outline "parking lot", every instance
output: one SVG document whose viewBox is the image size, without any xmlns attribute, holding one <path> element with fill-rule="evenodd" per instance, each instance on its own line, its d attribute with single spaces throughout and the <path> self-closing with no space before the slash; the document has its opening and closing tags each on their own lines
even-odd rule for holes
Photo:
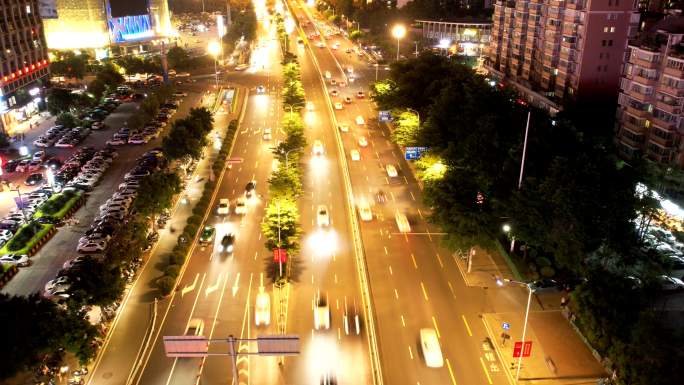
<svg viewBox="0 0 684 385">
<path fill-rule="evenodd" d="M 66 224 L 60 227 L 54 237 L 31 258 L 31 266 L 20 268 L 18 274 L 1 290 L 6 293 L 25 295 L 42 290 L 47 282 L 54 278 L 65 262 L 76 257 L 79 240 L 89 228 L 91 223 L 100 213 L 100 206 L 108 200 L 124 180 L 124 175 L 136 164 L 136 160 L 142 153 L 161 145 L 161 136 L 151 137 L 148 143 L 132 144 L 121 144 L 116 146 L 117 156 L 105 167 L 101 167 L 106 160 L 102 159 L 91 163 L 96 173 L 83 176 L 81 171 L 78 176 L 81 184 L 92 183 L 92 191 L 88 191 L 85 203 Z M 73 153 L 84 147 L 91 147 L 95 149 L 101 149 L 118 134 L 123 137 L 122 128 L 126 127 L 125 123 L 134 114 L 138 112 L 139 104 L 134 102 L 127 102 L 120 106 L 104 120 L 106 129 L 92 131 L 84 140 L 73 148 L 59 148 L 51 147 L 44 149 L 47 157 L 55 157 L 63 161 L 67 160 Z M 180 104 L 178 111 L 170 121 L 187 114 L 191 106 L 197 105 L 201 95 L 199 91 L 201 85 L 189 85 L 198 91 L 188 90 L 188 95 Z M 28 176 L 28 172 L 20 173 L 15 172 L 4 176 L 17 185 L 22 184 L 21 188 L 22 194 L 30 193 L 30 189 L 21 181 Z M 13 200 L 9 198 L 10 193 L 16 195 L 16 192 L 6 191 L 0 213 L 4 216 L 16 207 Z M 29 146 L 32 151 L 37 149 L 33 146 Z"/>
</svg>

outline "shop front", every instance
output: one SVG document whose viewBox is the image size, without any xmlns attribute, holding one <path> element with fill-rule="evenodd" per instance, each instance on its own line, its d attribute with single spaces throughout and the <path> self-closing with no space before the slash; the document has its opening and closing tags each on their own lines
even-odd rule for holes
<svg viewBox="0 0 684 385">
<path fill-rule="evenodd" d="M 38 86 L 34 85 L 22 89 L 8 95 L 0 95 L 0 130 L 11 137 L 18 133 L 26 131 L 30 126 L 32 118 L 36 117 L 39 111 L 39 105 L 42 100 L 41 91 Z"/>
</svg>

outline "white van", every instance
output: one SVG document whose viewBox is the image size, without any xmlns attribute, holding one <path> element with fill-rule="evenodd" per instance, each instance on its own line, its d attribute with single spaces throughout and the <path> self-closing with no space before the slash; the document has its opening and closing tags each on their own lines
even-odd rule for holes
<svg viewBox="0 0 684 385">
<path fill-rule="evenodd" d="M 420 331 L 420 339 L 423 355 L 427 366 L 435 368 L 443 367 L 444 363 L 442 354 L 437 335 L 434 329 L 428 328 L 422 328 Z"/>
<path fill-rule="evenodd" d="M 330 71 L 325 71 L 325 78 L 327 79 L 331 79 L 331 75 Z"/>
</svg>

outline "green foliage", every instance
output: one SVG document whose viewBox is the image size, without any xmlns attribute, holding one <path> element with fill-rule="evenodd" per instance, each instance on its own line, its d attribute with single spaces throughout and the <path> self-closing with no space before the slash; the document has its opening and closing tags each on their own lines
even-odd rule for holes
<svg viewBox="0 0 684 385">
<path fill-rule="evenodd" d="M 61 112 L 57 117 L 55 122 L 57 125 L 61 125 L 68 128 L 73 128 L 79 126 L 81 123 L 79 119 L 78 119 L 72 114 L 68 112 Z"/>
<path fill-rule="evenodd" d="M 83 79 L 83 78 L 87 71 L 88 59 L 90 58 L 85 54 L 76 55 L 71 51 L 66 51 L 64 52 L 56 52 L 56 60 L 51 61 L 50 66 L 50 71 L 52 75 L 61 76 L 72 78 Z"/>
<path fill-rule="evenodd" d="M 349 34 L 349 38 L 353 41 L 355 42 L 363 38 L 363 31 L 362 33 L 359 29 L 353 31 Z"/>
<path fill-rule="evenodd" d="M 158 214 L 171 207 L 173 197 L 181 191 L 181 182 L 180 178 L 177 174 L 172 172 L 164 173 L 153 173 L 143 179 L 140 184 L 134 204 L 134 209 L 143 215 L 148 216 L 154 214 Z"/>
<path fill-rule="evenodd" d="M 190 57 L 187 51 L 180 47 L 176 46 L 169 49 L 167 53 L 168 67 L 175 69 L 183 69 L 187 68 L 190 63 Z"/>
<path fill-rule="evenodd" d="M 140 110 L 144 113 L 149 117 L 152 118 L 157 115 L 160 107 L 160 103 L 157 97 L 153 93 L 143 100 L 140 105 Z"/>
<path fill-rule="evenodd" d="M 275 171 L 268 180 L 269 184 L 269 191 L 274 199 L 278 199 L 282 197 L 291 199 L 295 199 L 300 196 L 302 191 L 301 176 L 299 172 L 299 168 L 291 163 L 288 163 L 290 167 L 286 168 L 284 163 Z"/>
<path fill-rule="evenodd" d="M 165 296 L 169 295 L 174 288 L 176 283 L 176 277 L 165 275 L 158 279 L 155 283 L 161 294 Z"/>
<path fill-rule="evenodd" d="M 418 138 L 419 130 L 419 119 L 417 115 L 410 111 L 404 111 L 399 113 L 395 120 L 395 127 L 391 134 L 392 140 L 402 147 L 410 146 L 416 146 L 419 142 Z"/>
<path fill-rule="evenodd" d="M 137 215 L 123 226 L 118 227 L 113 237 L 109 242 L 106 252 L 107 260 L 114 264 L 125 266 L 131 262 L 141 257 L 142 251 L 147 246 L 147 233 L 150 226 L 149 220 Z"/>
<path fill-rule="evenodd" d="M 94 99 L 99 101 L 107 89 L 107 85 L 101 80 L 96 78 L 88 84 L 88 92 L 93 95 Z"/>
<path fill-rule="evenodd" d="M 266 246 L 269 250 L 277 247 L 281 247 L 287 249 L 291 255 L 299 248 L 299 238 L 302 232 L 299 223 L 299 215 L 296 200 L 283 197 L 278 199 L 272 199 L 266 208 L 266 213 L 265 218 L 262 222 L 261 227 L 262 232 L 266 238 Z M 280 242 L 279 239 L 279 232 L 280 234 Z"/>
<path fill-rule="evenodd" d="M 0 294 L 0 327 L 8 331 L 3 338 L 3 348 L 0 352 L 0 378 L 5 379 L 11 377 L 21 370 L 32 368 L 39 362 L 46 353 L 53 353 L 62 348 L 75 354 L 83 364 L 94 356 L 95 352 L 90 342 L 97 336 L 97 329 L 86 320 L 82 312 L 60 307 L 52 301 L 43 298 L 37 293 L 26 297 Z"/>
<path fill-rule="evenodd" d="M 110 88 L 114 88 L 125 82 L 125 80 L 114 64 L 110 63 L 105 63 L 96 74 L 96 80 L 99 80 L 103 84 Z"/>
<path fill-rule="evenodd" d="M 252 41 L 256 35 L 257 21 L 255 12 L 252 4 L 248 2 L 243 4 L 240 10 L 233 7 L 231 9 L 231 16 L 232 24 L 228 29 L 226 34 L 223 38 L 224 48 L 227 52 L 231 52 L 234 48 L 237 41 L 243 38 L 248 42 Z"/>
<path fill-rule="evenodd" d="M 31 221 L 20 227 L 13 237 L 8 241 L 2 249 L 0 249 L 0 254 L 14 253 L 23 254 L 27 254 L 30 249 L 40 240 L 44 237 L 49 230 L 55 226 Z"/>
<path fill-rule="evenodd" d="M 75 107 L 78 102 L 78 95 L 72 93 L 72 90 L 68 89 L 56 88 L 52 88 L 48 91 L 47 100 L 47 107 L 49 112 L 54 116 L 64 112 L 67 112 L 74 107 Z"/>
<path fill-rule="evenodd" d="M 125 73 L 130 76 L 137 74 L 142 74 L 161 73 L 161 67 L 159 62 L 151 59 L 145 59 L 137 56 L 127 55 L 116 58 L 115 62 L 117 65 L 124 69 Z M 167 53 L 167 57 L 170 52 L 177 47 L 172 47 Z"/>
<path fill-rule="evenodd" d="M 82 193 L 78 191 L 71 190 L 67 190 L 63 192 L 52 196 L 45 202 L 41 205 L 39 210 L 35 213 L 34 218 L 49 217 L 56 219 L 62 219 L 77 202 L 81 199 Z"/>
<path fill-rule="evenodd" d="M 207 144 L 206 135 L 212 130 L 213 120 L 210 112 L 204 108 L 193 108 L 187 118 L 178 120 L 174 122 L 169 133 L 162 141 L 162 147 L 166 156 L 172 159 L 180 159 L 186 156 L 190 156 L 195 159 L 199 159 L 203 147 Z"/>
<path fill-rule="evenodd" d="M 107 306 L 115 302 L 122 294 L 125 286 L 125 282 L 122 276 L 120 265 L 88 256 L 81 261 L 66 272 L 66 276 L 70 278 L 71 284 L 68 290 L 70 296 L 69 300 L 74 302 L 74 304 L 85 305 Z"/>
</svg>

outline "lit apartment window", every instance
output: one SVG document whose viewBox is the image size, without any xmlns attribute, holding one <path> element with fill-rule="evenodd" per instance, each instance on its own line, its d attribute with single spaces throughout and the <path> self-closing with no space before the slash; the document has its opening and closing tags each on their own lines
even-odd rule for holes
<svg viewBox="0 0 684 385">
<path fill-rule="evenodd" d="M 607 26 L 603 28 L 603 32 L 606 33 L 610 32 L 609 31 L 609 26 L 608 28 Z"/>
<path fill-rule="evenodd" d="M 610 27 L 610 33 L 614 33 L 615 31 L 615 27 Z"/>
<path fill-rule="evenodd" d="M 31 14 L 31 7 L 30 5 L 26 5 L 26 10 L 27 14 Z"/>
</svg>

